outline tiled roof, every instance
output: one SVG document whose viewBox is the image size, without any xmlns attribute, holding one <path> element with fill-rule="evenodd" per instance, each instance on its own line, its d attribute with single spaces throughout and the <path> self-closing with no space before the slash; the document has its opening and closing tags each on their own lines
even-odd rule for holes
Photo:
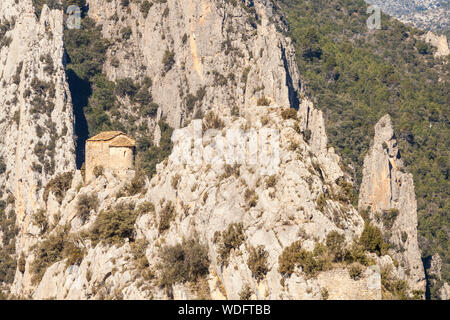
<svg viewBox="0 0 450 320">
<path fill-rule="evenodd" d="M 104 131 L 106 132 L 102 132 L 93 137 L 89 138 L 88 141 L 107 141 L 112 139 L 118 136 L 119 135 L 125 135 L 123 132 L 119 131 Z"/>
<path fill-rule="evenodd" d="M 112 147 L 134 147 L 135 145 L 135 140 L 131 139 L 131 138 L 126 136 L 125 134 L 114 139 L 109 146 Z"/>
</svg>

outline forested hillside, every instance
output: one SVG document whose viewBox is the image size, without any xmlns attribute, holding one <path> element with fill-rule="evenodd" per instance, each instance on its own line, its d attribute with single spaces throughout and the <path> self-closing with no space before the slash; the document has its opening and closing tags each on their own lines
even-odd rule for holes
<svg viewBox="0 0 450 320">
<path fill-rule="evenodd" d="M 400 151 L 409 171 L 413 174 L 418 202 L 419 228 L 419 239 L 424 258 L 438 252 L 443 260 L 443 276 L 446 281 L 450 279 L 448 242 L 449 232 L 449 147 L 450 136 L 449 125 L 449 69 L 448 58 L 434 59 L 432 48 L 418 38 L 423 32 L 405 25 L 383 14 L 381 30 L 369 30 L 366 23 L 369 16 L 366 12 L 368 5 L 362 0 L 282 0 L 280 6 L 286 14 L 290 37 L 294 40 L 298 66 L 308 95 L 314 98 L 317 107 L 325 111 L 327 120 L 327 133 L 331 143 L 343 158 L 359 185 L 361 177 L 362 161 L 369 147 L 374 125 L 379 118 L 387 113 L 391 115 L 398 135 Z"/>
</svg>

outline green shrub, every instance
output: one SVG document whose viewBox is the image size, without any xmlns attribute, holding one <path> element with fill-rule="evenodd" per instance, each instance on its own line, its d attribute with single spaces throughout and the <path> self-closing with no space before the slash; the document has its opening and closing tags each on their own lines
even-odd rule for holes
<svg viewBox="0 0 450 320">
<path fill-rule="evenodd" d="M 241 289 L 241 291 L 239 293 L 239 299 L 242 300 L 250 300 L 251 296 L 253 293 L 253 292 L 249 284 L 247 282 Z"/>
<path fill-rule="evenodd" d="M 206 276 L 209 272 L 209 268 L 210 262 L 208 256 L 208 248 L 196 239 L 189 239 L 191 240 L 186 240 L 173 246 L 167 246 L 161 249 L 160 254 L 161 262 L 158 266 L 160 273 L 159 284 L 165 288 L 174 285 L 172 284 L 198 281 L 202 277 Z"/>
<path fill-rule="evenodd" d="M 401 237 L 402 242 L 406 242 L 408 238 L 408 236 L 407 232 L 403 231 L 402 230 Z"/>
<path fill-rule="evenodd" d="M 19 272 L 21 272 L 23 274 L 25 272 L 26 262 L 25 258 L 23 254 L 23 252 L 22 252 L 18 261 L 17 264 Z"/>
<path fill-rule="evenodd" d="M 158 228 L 159 233 L 162 233 L 170 228 L 170 224 L 175 218 L 175 213 L 176 215 L 174 204 L 170 201 L 166 203 L 166 204 L 161 210 L 159 214 L 160 215 L 160 219 L 159 223 Z"/>
<path fill-rule="evenodd" d="M 269 270 L 267 262 L 268 253 L 261 245 L 256 248 L 250 246 L 249 257 L 247 261 L 247 265 L 252 272 L 253 277 L 254 277 L 259 281 L 263 279 Z"/>
<path fill-rule="evenodd" d="M 45 233 L 47 230 L 48 226 L 48 222 L 45 210 L 43 209 L 39 209 L 32 217 L 32 221 L 34 225 L 38 226 L 40 229 L 41 233 Z"/>
<path fill-rule="evenodd" d="M 326 240 L 326 245 L 327 247 L 333 255 L 334 256 L 333 261 L 338 262 L 342 261 L 344 257 L 345 241 L 345 236 L 336 231 L 332 231 L 327 235 Z"/>
<path fill-rule="evenodd" d="M 277 182 L 277 177 L 276 175 L 272 175 L 272 176 L 267 177 L 265 181 L 266 185 L 267 188 L 271 188 L 275 187 L 275 186 Z"/>
<path fill-rule="evenodd" d="M 140 110 L 141 112 L 144 116 L 155 117 L 159 108 L 159 105 L 156 103 L 152 102 L 147 105 L 143 106 Z"/>
<path fill-rule="evenodd" d="M 79 196 L 77 204 L 77 215 L 83 222 L 83 223 L 87 221 L 92 210 L 95 211 L 97 210 L 99 204 L 97 195 L 95 194 L 87 195 L 89 194 L 83 194 Z"/>
<path fill-rule="evenodd" d="M 133 92 L 130 92 L 129 96 L 131 97 L 133 102 L 138 103 L 141 107 L 141 108 L 146 106 L 152 103 L 152 96 L 150 92 L 149 85 L 145 84 L 140 87 L 138 85 L 134 85 L 137 91 Z"/>
<path fill-rule="evenodd" d="M 364 268 L 361 264 L 357 263 L 354 263 L 350 265 L 349 269 L 349 273 L 350 277 L 354 280 L 359 280 L 363 274 Z"/>
<path fill-rule="evenodd" d="M 257 100 L 257 105 L 260 106 L 269 106 L 270 104 L 270 100 L 264 96 L 263 96 Z"/>
<path fill-rule="evenodd" d="M 139 216 L 150 213 L 154 213 L 155 212 L 155 208 L 153 204 L 154 203 L 148 202 L 150 201 L 146 201 L 138 205 L 136 211 Z"/>
<path fill-rule="evenodd" d="M 166 50 L 164 53 L 162 61 L 163 65 L 163 69 L 164 73 L 167 73 L 172 67 L 175 63 L 175 58 L 174 60 L 175 54 L 174 52 L 169 50 L 170 49 L 166 49 Z"/>
<path fill-rule="evenodd" d="M 249 207 L 255 207 L 259 198 L 255 191 L 247 188 L 244 194 L 244 197 Z"/>
<path fill-rule="evenodd" d="M 409 298 L 408 294 L 409 288 L 407 281 L 405 280 L 396 279 L 393 275 L 391 266 L 381 267 L 381 275 L 382 295 L 383 299 L 388 300 L 408 300 Z"/>
<path fill-rule="evenodd" d="M 218 248 L 218 260 L 220 264 L 227 266 L 230 254 L 232 249 L 237 250 L 245 240 L 245 236 L 242 223 L 233 223 L 228 226 L 228 228 L 221 233 L 218 237 L 220 239 L 217 239 L 219 243 Z"/>
<path fill-rule="evenodd" d="M 115 93 L 119 96 L 122 97 L 127 96 L 132 97 L 137 93 L 138 89 L 133 82 L 134 81 L 130 78 L 123 78 L 125 79 L 120 79 L 116 81 L 115 89 Z"/>
<path fill-rule="evenodd" d="M 13 259 L 13 256 L 9 254 L 4 250 L 0 250 L 0 282 L 10 284 L 14 281 L 15 271 L 17 266 L 17 262 Z"/>
<path fill-rule="evenodd" d="M 74 264 L 79 264 L 83 258 L 84 254 L 84 250 L 78 248 L 68 235 L 68 228 L 64 227 L 65 228 L 60 228 L 53 234 L 43 241 L 40 242 L 32 248 L 35 257 L 30 266 L 30 270 L 32 274 L 32 283 L 35 284 L 39 283 L 48 267 L 57 262 L 65 258 L 68 258 L 67 265 Z"/>
<path fill-rule="evenodd" d="M 226 179 L 233 175 L 236 177 L 239 177 L 240 173 L 240 165 L 238 164 L 233 165 L 235 166 L 228 165 L 230 164 L 225 164 L 224 168 L 224 172 L 221 176 L 220 179 Z"/>
<path fill-rule="evenodd" d="M 245 84 L 247 84 L 248 76 L 249 73 L 251 69 L 251 67 L 246 67 L 243 72 L 241 78 L 241 82 Z"/>
<path fill-rule="evenodd" d="M 64 197 L 67 190 L 70 189 L 72 182 L 73 177 L 73 173 L 71 172 L 68 172 L 57 175 L 56 177 L 49 181 L 47 185 L 44 190 L 43 197 L 44 201 L 47 202 L 49 193 L 52 192 L 58 201 L 60 203 L 61 203 Z"/>
<path fill-rule="evenodd" d="M 103 175 L 104 170 L 103 166 L 95 166 L 93 170 L 94 176 L 98 178 L 99 176 Z"/>
<path fill-rule="evenodd" d="M 156 165 L 161 162 L 169 156 L 172 150 L 173 146 L 171 139 L 172 134 L 173 130 L 166 122 L 161 121 L 157 124 L 160 126 L 161 134 L 160 145 L 159 147 L 149 144 L 151 147 L 143 146 L 138 143 L 137 147 L 136 164 L 137 168 L 143 171 L 143 173 L 151 177 L 156 173 Z M 142 173 L 141 176 L 145 176 Z M 138 150 L 142 148 L 142 150 Z"/>
<path fill-rule="evenodd" d="M 345 250 L 345 254 L 344 259 L 347 263 L 351 263 L 356 262 L 362 265 L 366 266 L 370 265 L 373 261 L 372 261 L 367 257 L 366 252 L 362 245 L 358 242 L 360 241 L 355 241 L 348 250 Z"/>
<path fill-rule="evenodd" d="M 340 187 L 340 189 L 336 199 L 343 202 L 353 204 L 356 208 L 357 206 L 357 201 L 358 199 L 357 192 L 352 184 L 348 182 L 343 178 L 339 178 L 336 182 Z"/>
<path fill-rule="evenodd" d="M 279 266 L 278 270 L 280 274 L 290 276 L 294 271 L 296 267 L 302 267 L 302 271 L 308 277 L 313 277 L 319 272 L 328 269 L 330 266 L 331 262 L 327 254 L 326 247 L 318 243 L 316 245 L 313 252 L 311 252 L 301 248 L 301 241 L 297 241 L 285 248 L 279 258 Z"/>
<path fill-rule="evenodd" d="M 381 255 L 385 253 L 387 249 L 387 244 L 384 242 L 382 232 L 378 227 L 374 226 L 369 223 L 365 223 L 363 231 L 360 238 L 360 242 L 363 247 L 363 249 L 372 252 L 377 253 L 377 255 Z"/>
<path fill-rule="evenodd" d="M 123 186 L 119 193 L 118 197 L 127 196 L 127 197 L 132 196 L 139 194 L 143 194 L 145 191 L 145 176 L 140 173 L 140 172 L 136 171 L 135 175 L 131 181 L 127 184 Z"/>
<path fill-rule="evenodd" d="M 303 135 L 306 142 L 310 142 L 309 141 L 311 137 L 312 133 L 310 129 L 306 129 L 303 131 Z"/>
<path fill-rule="evenodd" d="M 133 242 L 131 244 L 131 251 L 133 255 L 135 265 L 140 274 L 145 280 L 149 280 L 153 279 L 155 275 L 149 267 L 150 265 L 145 253 L 147 247 L 147 243 L 145 239 L 140 239 Z"/>
<path fill-rule="evenodd" d="M 203 125 L 203 132 L 204 132 L 209 129 L 216 129 L 220 130 L 224 128 L 225 126 L 225 124 L 222 119 L 220 119 L 213 111 L 209 111 L 204 118 Z"/>
<path fill-rule="evenodd" d="M 297 118 L 297 111 L 293 108 L 286 108 L 288 109 L 284 109 L 281 111 L 281 115 L 284 120 L 292 119 L 296 120 Z"/>
<path fill-rule="evenodd" d="M 16 216 L 14 210 L 10 210 L 7 214 L 4 210 L 7 204 L 2 200 L 0 200 L 0 230 L 2 233 L 0 248 L 0 283 L 4 283 L 11 284 L 14 280 L 15 272 L 17 264 L 15 257 L 16 248 L 16 244 L 15 240 L 18 233 L 18 229 L 16 226 Z M 14 204 L 14 197 L 9 195 L 6 202 L 9 204 Z"/>
<path fill-rule="evenodd" d="M 147 18 L 148 14 L 149 11 L 153 4 L 154 3 L 151 3 L 147 0 L 145 0 L 141 3 L 140 8 L 140 12 L 143 13 L 144 18 Z"/>
<path fill-rule="evenodd" d="M 174 174 L 176 175 L 172 176 L 171 183 L 171 185 L 173 189 L 177 189 L 180 181 L 181 179 L 181 175 L 179 174 Z"/>
<path fill-rule="evenodd" d="M 326 288 L 321 288 L 320 292 L 323 300 L 328 300 L 329 296 L 329 290 Z"/>
<path fill-rule="evenodd" d="M 317 203 L 317 207 L 322 213 L 327 203 L 326 200 L 327 200 L 327 196 L 323 193 L 321 193 L 317 199 L 316 205 Z"/>
<path fill-rule="evenodd" d="M 63 248 L 62 256 L 67 259 L 66 263 L 66 267 L 73 265 L 80 265 L 86 253 L 86 250 L 77 246 L 74 242 L 70 241 L 66 241 L 64 245 L 64 250 Z"/>
<path fill-rule="evenodd" d="M 0 158 L 0 174 L 4 174 L 2 173 L 6 172 L 7 167 L 4 161 L 4 159 L 1 155 Z"/>
<path fill-rule="evenodd" d="M 134 203 L 119 203 L 114 207 L 106 210 L 102 210 L 97 217 L 92 227 L 86 235 L 93 241 L 94 245 L 101 241 L 108 244 L 122 244 L 127 237 L 130 241 L 134 241 L 135 233 L 134 227 L 138 214 L 134 209 Z"/>
<path fill-rule="evenodd" d="M 278 271 L 283 275 L 291 275 L 294 271 L 299 259 L 302 257 L 301 252 L 303 252 L 301 245 L 301 241 L 296 241 L 289 246 L 284 249 L 282 253 L 279 257 L 279 266 Z"/>
<path fill-rule="evenodd" d="M 383 211 L 382 216 L 382 220 L 384 227 L 386 227 L 387 230 L 390 230 L 395 222 L 397 217 L 399 214 L 399 210 L 395 208 L 394 208 L 387 210 Z"/>
</svg>

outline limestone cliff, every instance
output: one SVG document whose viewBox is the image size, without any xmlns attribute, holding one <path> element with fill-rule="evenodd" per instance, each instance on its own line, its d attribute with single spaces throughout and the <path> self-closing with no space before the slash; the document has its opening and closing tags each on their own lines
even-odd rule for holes
<svg viewBox="0 0 450 320">
<path fill-rule="evenodd" d="M 317 244 L 325 241 L 326 235 L 333 231 L 343 235 L 346 243 L 350 244 L 353 238 L 360 236 L 364 221 L 350 204 L 333 199 L 332 194 L 342 188 L 334 181 L 343 175 L 332 160 L 320 159 L 312 152 L 311 147 L 296 130 L 299 121 L 282 119 L 280 107 L 251 107 L 245 117 L 222 117 L 226 124 L 223 129 L 198 138 L 196 130 L 202 130 L 202 120 L 196 120 L 186 127 L 175 131 L 173 152 L 167 161 L 158 165 L 158 173 L 144 188 L 145 194 L 125 197 L 119 192 L 128 181 L 118 181 L 108 170 L 89 185 L 84 185 L 78 171 L 60 207 L 51 193 L 47 205 L 47 213 L 52 215 L 59 211 L 62 215 L 57 225 L 62 226 L 69 224 L 70 234 L 79 234 L 92 227 L 100 212 L 120 203 L 131 203 L 133 207 L 150 202 L 155 206 L 153 210 L 138 217 L 135 224 L 136 238 L 133 242 L 144 241 L 146 258 L 155 277 L 145 281 L 134 263 L 126 263 L 133 260 L 132 242 L 125 240 L 124 245 L 111 246 L 104 244 L 92 245 L 90 240 L 83 240 L 81 246 L 87 251 L 79 264 L 67 267 L 67 259 L 57 262 L 47 269 L 37 288 L 14 288 L 15 292 L 23 294 L 27 292 L 37 299 L 48 298 L 66 299 L 107 298 L 139 299 L 144 298 L 166 299 L 171 297 L 192 299 L 199 296 L 199 289 L 188 283 L 174 285 L 169 292 L 159 287 L 161 248 L 167 245 L 175 245 L 186 239 L 197 238 L 208 247 L 208 256 L 211 262 L 204 290 L 208 297 L 219 299 L 238 299 L 245 288 L 250 292 L 248 298 L 267 299 L 381 299 L 380 273 L 372 268 L 364 269 L 356 280 L 350 276 L 348 267 L 341 265 L 325 270 L 311 279 L 300 268 L 287 278 L 279 272 L 281 253 L 295 241 L 302 241 L 304 249 L 312 251 Z M 266 167 L 244 161 L 232 170 L 224 156 L 210 162 L 206 160 L 223 142 L 234 146 L 235 140 L 230 134 L 223 137 L 221 131 L 231 132 L 243 128 L 260 132 L 266 129 L 280 130 L 279 170 L 269 177 Z M 227 265 L 220 260 L 221 247 L 216 235 L 224 232 L 231 224 L 242 224 L 244 241 L 229 253 Z M 256 279 L 250 268 L 249 260 L 251 249 L 259 246 L 267 252 L 267 274 L 261 279 Z M 91 212 L 86 222 L 77 215 L 77 205 L 82 194 L 98 194 L 99 208 Z M 182 163 L 187 151 L 194 158 L 196 150 L 190 146 L 192 139 L 193 145 L 200 141 L 202 161 Z M 168 207 L 172 208 L 173 216 L 167 229 L 160 228 Z M 322 194 L 330 194 L 321 206 L 317 206 L 317 198 Z M 245 143 L 247 160 L 251 155 L 251 138 Z M 55 234 L 57 228 L 49 233 Z"/>
<path fill-rule="evenodd" d="M 169 157 L 157 165 L 156 174 L 150 179 L 130 169 L 121 177 L 109 170 L 95 170 L 93 181 L 85 181 L 81 170 L 75 170 L 74 112 L 64 70 L 63 12 L 59 9 L 50 10 L 45 4 L 37 16 L 30 0 L 21 1 L 7 0 L 0 4 L 1 23 L 6 26 L 0 49 L 1 99 L 0 127 L 5 134 L 0 137 L 1 156 L 6 166 L 0 177 L 3 188 L 4 212 L 16 211 L 15 253 L 11 254 L 17 263 L 13 283 L 5 288 L 15 297 L 74 299 L 160 299 L 203 298 L 224 299 L 382 299 L 382 282 L 407 278 L 414 289 L 422 290 L 423 270 L 416 259 L 418 254 L 414 194 L 411 176 L 402 172 L 389 121 L 378 126 L 374 147 L 370 154 L 361 191 L 360 207 L 371 205 L 374 211 L 398 208 L 399 213 L 389 238 L 398 248 L 387 254 L 373 250 L 359 240 L 365 229 L 364 220 L 353 205 L 352 184 L 343 172 L 339 157 L 328 146 L 323 115 L 303 96 L 293 48 L 281 32 L 284 26 L 274 1 L 158 1 L 146 7 L 139 1 L 89 0 L 86 14 L 95 21 L 110 44 L 102 71 L 109 80 L 151 78 L 151 98 L 159 105 L 156 117 L 143 116 L 135 122 L 153 131 L 156 146 L 162 134 L 157 122 L 163 118 L 176 129 L 172 136 L 173 148 Z M 121 108 L 115 120 L 135 112 L 131 100 L 120 96 Z M 195 272 L 175 272 L 169 268 L 190 263 Z M 393 272 L 388 280 L 380 277 L 388 266 Z M 412 297 L 412 291 L 405 289 L 402 297 Z M 163 259 L 178 259 L 176 264 Z M 383 141 L 388 151 L 382 153 Z M 386 224 L 379 224 L 387 234 Z"/>
<path fill-rule="evenodd" d="M 408 280 L 411 287 L 417 290 L 425 291 L 425 276 L 417 236 L 417 206 L 415 197 L 413 179 L 412 175 L 406 172 L 401 159 L 391 120 L 389 115 L 384 115 L 375 126 L 375 134 L 373 144 L 364 160 L 363 175 L 359 197 L 359 208 L 363 210 L 368 208 L 372 219 L 382 229 L 386 239 L 393 247 L 393 256 L 400 262 L 399 277 Z"/>
<path fill-rule="evenodd" d="M 284 28 L 273 1 L 215 1 L 173 0 L 155 2 L 146 12 L 138 2 L 131 2 L 127 7 L 123 7 L 120 0 L 88 0 L 89 8 L 88 14 L 102 29 L 102 35 L 112 43 L 104 69 L 109 79 L 114 80 L 126 78 L 138 79 L 148 76 L 153 80 L 152 95 L 153 99 L 160 107 L 155 123 L 165 114 L 171 126 L 176 128 L 185 125 L 200 110 L 217 109 L 222 114 L 229 114 L 233 108 L 243 109 L 256 104 L 259 98 L 265 97 L 272 103 L 286 107 L 298 107 L 297 91 L 299 90 L 300 80 L 295 61 L 294 51 L 288 38 L 282 36 L 278 30 Z M 122 31 L 131 30 L 129 36 L 124 37 Z"/>
<path fill-rule="evenodd" d="M 63 11 L 50 10 L 45 5 L 39 20 L 35 15 L 31 0 L 22 1 L 6 0 L 0 2 L 0 21 L 3 32 L 0 47 L 0 109 L 0 154 L 3 167 L 0 175 L 1 195 L 2 202 L 7 201 L 5 211 L 11 218 L 15 213 L 18 236 L 14 239 L 8 239 L 9 245 L 15 243 L 17 256 L 22 252 L 28 252 L 31 245 L 36 241 L 33 227 L 31 223 L 31 216 L 41 208 L 43 191 L 50 179 L 58 173 L 75 169 L 74 158 L 73 115 L 70 93 L 67 84 L 63 62 L 64 58 L 63 35 Z"/>
</svg>

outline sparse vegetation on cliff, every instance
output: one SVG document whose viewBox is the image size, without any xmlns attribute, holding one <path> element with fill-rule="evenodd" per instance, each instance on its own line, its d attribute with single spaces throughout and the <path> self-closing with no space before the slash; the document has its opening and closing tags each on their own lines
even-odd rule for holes
<svg viewBox="0 0 450 320">
<path fill-rule="evenodd" d="M 169 287 L 177 283 L 194 282 L 205 276 L 209 273 L 209 266 L 210 262 L 208 256 L 208 250 L 206 246 L 200 243 L 198 239 L 189 239 L 191 240 L 186 240 L 173 246 L 167 246 L 162 248 L 160 252 L 161 263 L 158 266 L 160 275 L 159 280 L 159 285 L 165 287 Z"/>
<path fill-rule="evenodd" d="M 229 261 L 230 253 L 231 255 L 231 250 L 237 250 L 245 240 L 245 235 L 243 231 L 243 225 L 240 223 L 232 223 L 221 233 L 216 233 L 214 236 L 214 242 L 218 244 L 218 260 L 220 264 L 227 266 Z"/>
<path fill-rule="evenodd" d="M 160 211 L 159 216 L 160 216 L 158 228 L 159 233 L 162 233 L 170 228 L 170 223 L 174 220 L 176 212 L 173 203 L 170 201 L 165 204 L 165 205 Z"/>
<path fill-rule="evenodd" d="M 99 204 L 97 195 L 95 194 L 87 195 L 89 194 L 81 194 L 79 198 L 77 204 L 77 215 L 83 222 L 83 223 L 87 221 L 91 212 L 97 210 Z"/>
<path fill-rule="evenodd" d="M 424 258 L 437 252 L 443 257 L 444 263 L 442 272 L 445 280 L 450 282 L 450 271 L 448 243 L 450 223 L 448 218 L 449 204 L 448 156 L 449 140 L 448 103 L 450 99 L 448 57 L 435 59 L 429 46 L 417 38 L 423 33 L 383 14 L 381 18 L 382 29 L 368 32 L 366 22 L 369 16 L 366 12 L 368 4 L 361 0 L 281 0 L 281 10 L 286 13 L 289 29 L 288 34 L 293 40 L 296 51 L 297 64 L 305 86 L 306 94 L 312 97 L 316 107 L 324 111 L 327 120 L 326 128 L 329 141 L 346 163 L 352 166 L 357 189 L 360 182 L 364 156 L 370 146 L 374 125 L 384 114 L 389 113 L 393 120 L 406 170 L 413 174 L 418 206 L 419 228 L 419 242 Z"/>
<path fill-rule="evenodd" d="M 15 256 L 16 249 L 15 248 L 16 241 L 15 238 L 18 232 L 18 228 L 16 227 L 15 222 L 16 218 L 15 211 L 11 209 L 7 213 L 5 210 L 9 201 L 6 202 L 0 199 L 0 230 L 2 234 L 1 241 L 2 239 L 2 243 L 0 247 L 0 283 L 3 282 L 8 284 L 13 282 L 17 263 Z"/>
<path fill-rule="evenodd" d="M 53 194 L 60 203 L 64 197 L 66 192 L 71 186 L 72 181 L 73 177 L 73 173 L 71 172 L 68 172 L 57 175 L 56 177 L 49 181 L 47 185 L 44 190 L 43 197 L 44 201 L 47 202 L 50 192 Z"/>
<path fill-rule="evenodd" d="M 364 249 L 370 252 L 378 253 L 376 254 L 380 255 L 385 254 L 388 247 L 384 241 L 382 232 L 379 228 L 369 223 L 365 223 L 364 229 L 362 233 L 360 238 L 360 242 Z"/>
<path fill-rule="evenodd" d="M 30 266 L 32 275 L 32 280 L 33 284 L 38 284 L 41 280 L 49 266 L 63 259 L 67 258 L 67 266 L 75 264 L 79 264 L 84 256 L 85 251 L 76 245 L 76 241 L 73 237 L 69 236 L 69 227 L 58 227 L 55 233 L 51 234 L 48 238 L 40 242 L 32 248 L 35 257 Z"/>
<path fill-rule="evenodd" d="M 268 264 L 267 263 L 268 253 L 262 245 L 257 247 L 250 247 L 249 253 L 249 257 L 247 261 L 247 265 L 252 272 L 253 277 L 259 281 L 263 279 L 269 270 Z"/>
<path fill-rule="evenodd" d="M 102 210 L 97 217 L 93 225 L 86 236 L 94 242 L 95 244 L 101 241 L 107 244 L 113 245 L 116 244 L 122 244 L 127 237 L 130 241 L 134 241 L 135 234 L 134 225 L 138 215 L 137 211 L 135 211 L 135 203 L 119 203 L 114 207 L 106 210 Z"/>
</svg>

